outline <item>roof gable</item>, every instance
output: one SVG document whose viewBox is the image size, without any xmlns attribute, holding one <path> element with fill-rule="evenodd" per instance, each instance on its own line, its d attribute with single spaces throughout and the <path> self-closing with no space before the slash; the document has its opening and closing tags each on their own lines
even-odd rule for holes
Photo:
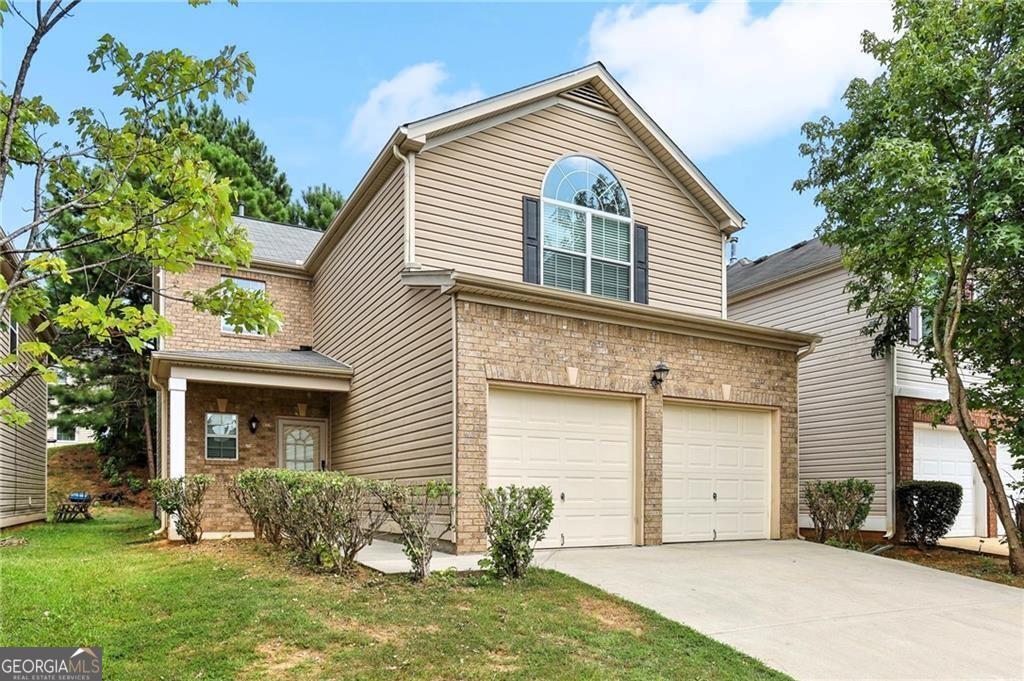
<svg viewBox="0 0 1024 681">
<path fill-rule="evenodd" d="M 729 234 L 743 228 L 745 219 L 725 198 L 612 76 L 601 63 L 597 62 L 577 70 L 402 126 L 400 131 L 419 145 L 429 146 L 458 136 L 457 132 L 464 129 L 480 130 L 486 127 L 491 119 L 497 122 L 528 113 L 550 103 L 552 97 L 568 98 L 616 115 L 641 145 L 645 146 L 721 230 Z"/>
</svg>

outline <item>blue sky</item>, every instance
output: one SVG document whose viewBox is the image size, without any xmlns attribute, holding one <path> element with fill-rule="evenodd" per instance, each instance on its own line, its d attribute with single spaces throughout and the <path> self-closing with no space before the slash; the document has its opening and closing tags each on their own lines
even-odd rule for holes
<svg viewBox="0 0 1024 681">
<path fill-rule="evenodd" d="M 29 77 L 27 94 L 40 94 L 62 114 L 85 104 L 115 115 L 120 106 L 110 93 L 110 77 L 86 73 L 86 56 L 102 34 L 110 32 L 136 50 L 178 47 L 197 55 L 210 55 L 227 43 L 249 52 L 257 67 L 256 87 L 248 103 L 224 107 L 250 120 L 296 189 L 323 181 L 349 193 L 394 125 L 482 95 L 493 95 L 601 59 L 749 221 L 739 246 L 739 254 L 753 257 L 810 237 L 821 215 L 810 198 L 791 191 L 792 182 L 807 170 L 797 151 L 800 122 L 826 114 L 842 116 L 839 94 L 852 75 L 871 75 L 871 66 L 859 52 L 856 36 L 863 27 L 883 27 L 885 6 L 847 3 L 703 3 L 679 6 L 594 4 L 444 4 L 252 3 L 192 8 L 183 0 L 169 3 L 86 3 L 44 41 Z M 26 28 L 10 16 L 2 32 L 3 80 L 13 79 L 27 36 Z M 24 178 L 17 178 L 4 197 L 4 225 L 16 225 L 30 197 Z"/>
</svg>

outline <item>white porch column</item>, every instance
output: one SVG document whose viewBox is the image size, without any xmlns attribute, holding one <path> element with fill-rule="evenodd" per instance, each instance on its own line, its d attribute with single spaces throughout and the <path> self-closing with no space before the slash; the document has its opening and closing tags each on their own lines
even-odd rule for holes
<svg viewBox="0 0 1024 681">
<path fill-rule="evenodd" d="M 187 380 L 183 378 L 177 378 L 171 377 L 168 381 L 169 406 L 168 427 L 169 476 L 173 478 L 185 476 L 185 455 L 186 447 L 185 418 Z"/>
</svg>

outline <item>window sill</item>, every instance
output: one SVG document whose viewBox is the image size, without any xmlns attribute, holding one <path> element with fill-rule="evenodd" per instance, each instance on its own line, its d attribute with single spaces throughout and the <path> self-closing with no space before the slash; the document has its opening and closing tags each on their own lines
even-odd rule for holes
<svg viewBox="0 0 1024 681">
<path fill-rule="evenodd" d="M 253 334 L 237 333 L 221 331 L 220 334 L 222 338 L 226 338 L 250 340 L 265 341 L 267 340 L 267 336 L 260 334 Z"/>
</svg>

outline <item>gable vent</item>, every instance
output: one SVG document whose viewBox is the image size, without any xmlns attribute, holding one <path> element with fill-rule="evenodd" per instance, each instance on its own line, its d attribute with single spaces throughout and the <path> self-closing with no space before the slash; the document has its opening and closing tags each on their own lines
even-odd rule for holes
<svg viewBox="0 0 1024 681">
<path fill-rule="evenodd" d="M 592 84 L 588 83 L 563 93 L 563 95 L 592 106 L 611 111 L 611 107 Z"/>
</svg>

